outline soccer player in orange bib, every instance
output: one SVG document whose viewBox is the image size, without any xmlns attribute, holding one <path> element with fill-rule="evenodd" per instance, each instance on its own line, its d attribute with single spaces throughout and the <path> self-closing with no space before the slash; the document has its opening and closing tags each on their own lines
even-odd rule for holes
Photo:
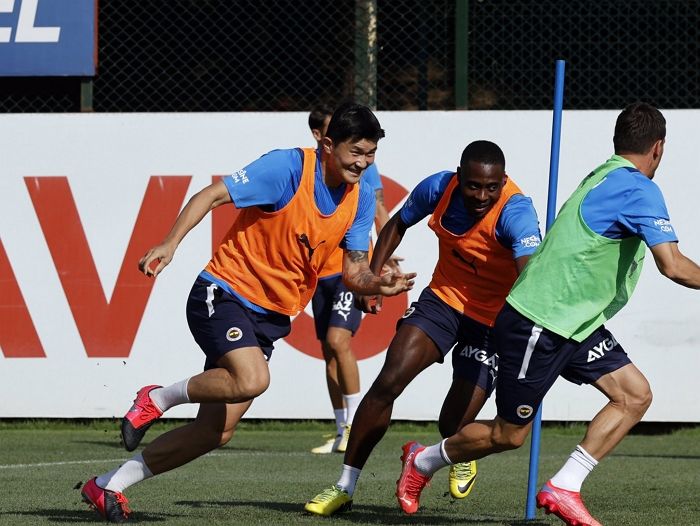
<svg viewBox="0 0 700 526">
<path fill-rule="evenodd" d="M 399 244 L 407 229 L 431 214 L 429 225 L 439 239 L 439 257 L 431 282 L 397 324 L 397 331 L 390 345 L 381 371 L 357 409 L 339 481 L 306 503 L 305 509 L 313 514 L 328 515 L 349 509 L 360 473 L 369 456 L 388 428 L 394 402 L 412 380 L 423 370 L 434 363 L 442 361 L 452 348 L 453 380 L 441 411 L 439 425 L 442 436 L 449 436 L 474 419 L 493 389 L 499 359 L 491 341 L 491 327 L 513 283 L 540 241 L 537 217 L 531 201 L 506 174 L 504 153 L 494 142 L 475 140 L 464 149 L 458 170 L 439 172 L 423 180 L 411 193 L 401 210 L 390 219 L 380 234 L 370 267 L 377 273 Z M 464 462 L 450 470 L 450 494 L 456 498 L 465 498 L 471 490 L 476 476 L 476 463 Z M 399 490 L 398 502 L 407 513 L 415 513 L 419 502 Z"/>
<path fill-rule="evenodd" d="M 373 113 L 366 107 L 348 103 L 339 107 L 333 114 L 318 157 L 315 149 L 274 150 L 242 169 L 201 190 L 188 202 L 163 242 L 149 250 L 138 263 L 144 275 L 155 277 L 170 263 L 181 240 L 213 207 L 232 202 L 241 212 L 203 272 L 197 277 L 187 303 L 187 321 L 195 340 L 206 355 L 204 372 L 166 387 L 151 384 L 140 389 L 133 404 L 121 422 L 122 439 L 128 452 L 136 449 L 148 428 L 168 409 L 184 403 L 201 403 L 195 421 L 157 437 L 139 454 L 113 470 L 88 481 L 82 491 L 85 501 L 109 522 L 125 522 L 131 514 L 123 491 L 133 484 L 175 468 L 227 443 L 244 413 L 269 384 L 268 364 L 275 341 L 290 333 L 290 316 L 297 315 L 311 299 L 324 264 L 339 245 L 344 249 L 342 275 L 347 286 L 356 293 L 394 295 L 412 289 L 414 274 L 392 273 L 378 276 L 369 269 L 368 253 L 369 233 L 374 216 L 375 196 L 360 176 L 373 162 L 378 142 L 385 134 Z"/>
</svg>

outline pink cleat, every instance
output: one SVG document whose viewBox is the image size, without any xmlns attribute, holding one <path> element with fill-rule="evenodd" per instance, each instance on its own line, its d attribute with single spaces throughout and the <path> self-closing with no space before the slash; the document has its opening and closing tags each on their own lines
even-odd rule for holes
<svg viewBox="0 0 700 526">
<path fill-rule="evenodd" d="M 596 519 L 591 516 L 583 503 L 579 492 L 570 491 L 555 487 L 548 481 L 541 489 L 536 498 L 538 508 L 544 508 L 547 514 L 552 513 L 561 519 L 569 526 L 603 526 Z"/>
<path fill-rule="evenodd" d="M 426 448 L 415 441 L 410 441 L 402 446 L 403 454 L 401 458 L 402 464 L 402 471 L 400 477 L 397 481 L 397 487 L 396 494 L 398 502 L 403 511 L 408 514 L 414 514 L 418 510 L 420 494 L 424 488 L 431 481 L 431 476 L 424 475 L 417 471 L 415 467 L 415 458 L 418 453 Z"/>
<path fill-rule="evenodd" d="M 91 478 L 84 486 L 81 493 L 84 501 L 103 518 L 109 522 L 118 523 L 129 522 L 131 511 L 128 506 L 128 500 L 122 493 L 106 490 L 99 487 L 96 483 L 96 478 Z"/>
<path fill-rule="evenodd" d="M 133 404 L 126 414 L 123 418 L 121 424 L 121 434 L 124 445 L 127 451 L 132 451 L 136 449 L 150 426 L 158 419 L 162 416 L 163 412 L 153 403 L 149 395 L 151 391 L 162 386 L 156 385 L 151 385 L 143 387 L 139 390 Z"/>
</svg>

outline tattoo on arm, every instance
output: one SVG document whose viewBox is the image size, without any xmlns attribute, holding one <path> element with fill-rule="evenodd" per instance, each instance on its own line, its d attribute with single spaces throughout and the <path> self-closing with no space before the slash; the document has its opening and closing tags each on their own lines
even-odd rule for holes
<svg viewBox="0 0 700 526">
<path fill-rule="evenodd" d="M 382 189 L 378 189 L 380 190 L 376 190 L 375 194 L 377 203 L 379 203 L 383 205 L 385 204 L 384 198 L 384 194 Z"/>
<path fill-rule="evenodd" d="M 355 284 L 361 288 L 369 287 L 376 278 L 373 273 L 369 271 L 365 271 L 356 276 L 355 280 Z"/>
<path fill-rule="evenodd" d="M 350 250 L 352 251 L 348 251 L 348 255 L 353 263 L 357 263 L 362 261 L 364 260 L 368 260 L 368 252 L 355 250 Z"/>
</svg>

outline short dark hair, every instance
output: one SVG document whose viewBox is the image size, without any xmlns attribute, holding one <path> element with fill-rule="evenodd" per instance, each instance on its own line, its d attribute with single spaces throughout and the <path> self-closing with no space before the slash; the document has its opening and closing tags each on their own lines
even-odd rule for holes
<svg viewBox="0 0 700 526">
<path fill-rule="evenodd" d="M 376 117 L 368 107 L 350 102 L 339 105 L 333 114 L 326 133 L 326 137 L 328 137 L 336 144 L 349 140 L 355 141 L 363 139 L 366 139 L 376 143 L 385 136 L 385 133 Z"/>
<path fill-rule="evenodd" d="M 478 140 L 469 144 L 463 151 L 460 162 L 460 167 L 465 167 L 470 161 L 488 165 L 495 165 L 502 166 L 505 170 L 505 157 L 503 152 L 499 146 L 491 141 L 483 140 Z"/>
<path fill-rule="evenodd" d="M 665 139 L 666 133 L 666 122 L 661 112 L 655 107 L 643 102 L 636 102 L 627 106 L 618 116 L 615 127 L 613 141 L 615 154 L 629 153 L 646 154 L 657 141 Z"/>
<path fill-rule="evenodd" d="M 332 116 L 333 112 L 332 107 L 325 105 L 319 105 L 314 107 L 310 113 L 308 119 L 309 128 L 312 130 L 316 129 L 321 130 L 326 118 Z"/>
</svg>

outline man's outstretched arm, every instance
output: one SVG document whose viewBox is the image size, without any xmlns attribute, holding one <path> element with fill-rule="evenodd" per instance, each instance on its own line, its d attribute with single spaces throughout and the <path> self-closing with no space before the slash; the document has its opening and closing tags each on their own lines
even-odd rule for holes
<svg viewBox="0 0 700 526">
<path fill-rule="evenodd" d="M 700 289 L 700 267 L 692 260 L 681 253 L 676 242 L 665 242 L 653 246 L 650 249 L 659 270 L 663 275 L 675 282 L 686 287 L 696 289 Z"/>
<path fill-rule="evenodd" d="M 370 269 L 377 275 L 381 274 L 383 267 L 390 258 L 400 243 L 408 227 L 404 224 L 400 218 L 400 213 L 398 212 L 385 223 L 379 234 L 370 265 Z"/>
<path fill-rule="evenodd" d="M 179 244 L 188 232 L 198 224 L 206 214 L 219 205 L 232 202 L 228 189 L 222 181 L 218 181 L 201 190 L 190 199 L 178 216 L 173 226 L 168 234 L 160 244 L 148 250 L 138 263 L 139 270 L 147 276 L 155 277 L 170 263 Z M 157 260 L 158 262 L 155 268 L 151 268 L 151 264 Z"/>
<path fill-rule="evenodd" d="M 370 296 L 376 295 L 393 296 L 412 289 L 416 273 L 389 273 L 382 276 L 377 275 L 370 270 L 367 251 L 351 250 L 345 250 L 343 262 L 343 280 L 346 286 L 356 294 Z"/>
</svg>

